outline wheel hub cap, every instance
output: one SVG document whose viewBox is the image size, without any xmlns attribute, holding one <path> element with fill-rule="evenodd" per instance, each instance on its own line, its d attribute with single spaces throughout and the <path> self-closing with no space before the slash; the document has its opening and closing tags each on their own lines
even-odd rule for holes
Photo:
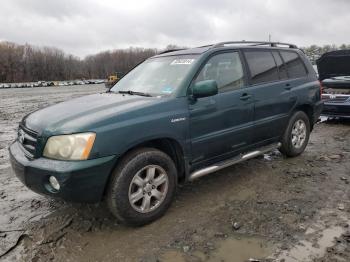
<svg viewBox="0 0 350 262">
<path fill-rule="evenodd" d="M 130 184 L 128 198 L 129 196 L 129 201 L 133 209 L 141 213 L 147 213 L 152 211 L 159 207 L 164 200 L 166 196 L 168 189 L 168 182 L 169 184 L 168 176 L 164 169 L 157 165 L 148 165 L 137 172 L 133 178 Z"/>
<path fill-rule="evenodd" d="M 306 139 L 306 125 L 304 121 L 300 119 L 296 121 L 293 126 L 292 131 L 291 141 L 293 146 L 298 149 L 302 147 L 303 146 Z"/>
<path fill-rule="evenodd" d="M 152 185 L 151 184 L 147 184 L 144 188 L 147 193 L 150 193 L 152 190 Z"/>
</svg>

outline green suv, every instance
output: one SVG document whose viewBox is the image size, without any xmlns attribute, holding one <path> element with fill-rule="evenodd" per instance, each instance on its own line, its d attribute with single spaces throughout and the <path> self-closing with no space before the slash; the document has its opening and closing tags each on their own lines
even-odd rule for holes
<svg viewBox="0 0 350 262">
<path fill-rule="evenodd" d="M 127 74 L 106 93 L 85 96 L 38 110 L 24 117 L 19 126 L 17 139 L 9 148 L 12 166 L 19 179 L 28 187 L 38 193 L 70 201 L 97 202 L 105 198 L 111 211 L 119 221 L 132 225 L 147 224 L 163 215 L 172 202 L 178 183 L 192 180 L 239 162 L 252 158 L 277 148 L 285 155 L 291 157 L 301 154 L 307 145 L 310 133 L 322 109 L 320 86 L 314 69 L 303 53 L 295 45 L 269 42 L 246 42 L 226 42 L 190 49 L 168 51 L 147 59 Z"/>
</svg>

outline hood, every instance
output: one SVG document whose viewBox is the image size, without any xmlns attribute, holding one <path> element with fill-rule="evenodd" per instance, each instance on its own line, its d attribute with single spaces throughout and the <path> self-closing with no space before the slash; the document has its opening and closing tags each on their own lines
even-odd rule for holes
<svg viewBox="0 0 350 262">
<path fill-rule="evenodd" d="M 36 111 L 28 115 L 22 120 L 22 124 L 28 128 L 40 134 L 42 133 L 44 129 L 52 133 L 58 132 L 63 133 L 77 132 L 84 131 L 88 131 L 90 127 L 97 125 L 95 124 L 110 118 L 117 117 L 128 112 L 143 108 L 149 104 L 153 104 L 159 100 L 162 100 L 152 97 L 145 97 L 112 93 L 100 93 L 81 97 L 47 107 Z"/>
<path fill-rule="evenodd" d="M 343 76 L 350 76 L 350 50 L 337 50 L 339 51 L 334 51 L 323 54 L 316 62 L 320 81 L 330 78 L 334 77 Z"/>
</svg>

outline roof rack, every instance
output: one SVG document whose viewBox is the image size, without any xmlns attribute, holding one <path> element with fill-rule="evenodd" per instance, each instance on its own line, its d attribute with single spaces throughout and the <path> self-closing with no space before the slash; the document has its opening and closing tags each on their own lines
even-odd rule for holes
<svg viewBox="0 0 350 262">
<path fill-rule="evenodd" d="M 157 54 L 159 55 L 171 52 L 185 50 L 184 48 L 179 48 L 177 49 L 170 49 L 163 51 Z"/>
<path fill-rule="evenodd" d="M 283 46 L 287 46 L 290 48 L 297 48 L 297 46 L 293 44 L 288 43 L 274 42 L 256 41 L 228 41 L 226 42 L 220 42 L 215 44 L 211 46 L 211 48 L 222 47 L 226 45 L 245 44 L 249 45 L 250 46 L 269 46 L 274 47 Z"/>
</svg>

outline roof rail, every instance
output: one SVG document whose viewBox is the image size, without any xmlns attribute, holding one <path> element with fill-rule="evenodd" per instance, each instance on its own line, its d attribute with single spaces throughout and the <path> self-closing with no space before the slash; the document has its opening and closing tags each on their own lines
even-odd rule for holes
<svg viewBox="0 0 350 262">
<path fill-rule="evenodd" d="M 158 54 L 158 55 L 167 53 L 176 51 L 185 50 L 184 48 L 181 48 L 177 49 L 170 49 L 163 51 L 159 53 Z"/>
<path fill-rule="evenodd" d="M 290 48 L 297 48 L 297 46 L 293 44 L 287 43 L 276 42 L 258 41 L 229 41 L 225 42 L 220 42 L 215 44 L 210 47 L 213 48 L 219 47 L 223 46 L 228 45 L 242 44 L 246 44 L 250 46 L 269 46 L 273 47 L 282 46 L 287 46 Z"/>
</svg>

